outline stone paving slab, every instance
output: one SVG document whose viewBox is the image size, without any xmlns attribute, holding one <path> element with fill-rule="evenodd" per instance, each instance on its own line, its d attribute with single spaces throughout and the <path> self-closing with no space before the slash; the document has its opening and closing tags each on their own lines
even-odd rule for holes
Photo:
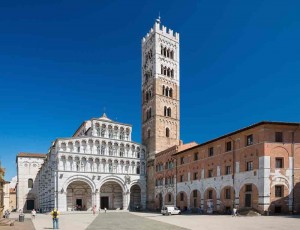
<svg viewBox="0 0 300 230">
<path fill-rule="evenodd" d="M 222 229 L 227 230 L 273 230 L 300 230 L 300 216 L 259 216 L 247 217 L 245 216 L 233 217 L 230 215 L 180 215 L 164 216 L 160 214 L 156 213 L 137 212 L 133 212 L 133 214 L 138 216 L 145 217 L 149 219 L 163 222 L 172 224 L 194 230 L 218 230 Z"/>
<path fill-rule="evenodd" d="M 87 230 L 99 230 L 97 229 L 106 230 L 161 230 L 183 230 L 187 228 L 179 227 L 174 225 L 161 222 L 142 217 L 143 216 L 138 216 L 128 212 L 119 213 L 115 212 L 109 212 L 107 213 L 98 215 L 96 219 L 88 226 Z"/>
<path fill-rule="evenodd" d="M 31 219 L 26 218 L 24 221 L 25 222 L 18 222 L 18 220 L 15 221 L 13 226 L 0 226 L 0 229 L 3 230 L 35 230 L 34 226 L 31 220 Z M 9 218 L 12 219 L 17 219 L 15 218 Z"/>
</svg>

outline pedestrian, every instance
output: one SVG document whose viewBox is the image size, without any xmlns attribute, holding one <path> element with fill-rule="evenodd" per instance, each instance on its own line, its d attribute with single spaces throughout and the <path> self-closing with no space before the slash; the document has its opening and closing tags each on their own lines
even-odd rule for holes
<svg viewBox="0 0 300 230">
<path fill-rule="evenodd" d="M 59 229 L 59 214 L 60 214 L 58 210 L 57 210 L 55 207 L 51 213 L 53 221 L 53 229 Z"/>
<path fill-rule="evenodd" d="M 36 212 L 34 208 L 31 212 L 32 218 L 33 219 L 35 219 L 36 213 Z"/>
<path fill-rule="evenodd" d="M 96 213 L 96 205 L 94 205 L 93 209 L 92 212 L 93 210 L 93 215 L 97 214 Z"/>
<path fill-rule="evenodd" d="M 106 206 L 104 209 L 104 210 L 106 214 L 107 209 Z"/>
<path fill-rule="evenodd" d="M 231 216 L 236 217 L 237 215 L 237 210 L 235 206 L 233 209 L 233 215 Z"/>
</svg>

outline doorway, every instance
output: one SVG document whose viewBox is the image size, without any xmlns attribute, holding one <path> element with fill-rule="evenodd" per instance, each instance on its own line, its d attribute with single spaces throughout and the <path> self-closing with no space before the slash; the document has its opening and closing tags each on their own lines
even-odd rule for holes
<svg viewBox="0 0 300 230">
<path fill-rule="evenodd" d="M 245 194 L 245 207 L 251 207 L 251 194 Z"/>
<path fill-rule="evenodd" d="M 101 209 L 107 208 L 108 210 L 109 206 L 109 197 L 101 197 Z"/>
<path fill-rule="evenodd" d="M 76 199 L 76 204 L 78 207 L 82 207 L 82 199 Z"/>
<path fill-rule="evenodd" d="M 31 210 L 34 209 L 34 200 L 27 200 L 26 204 L 26 208 L 27 210 Z"/>
</svg>

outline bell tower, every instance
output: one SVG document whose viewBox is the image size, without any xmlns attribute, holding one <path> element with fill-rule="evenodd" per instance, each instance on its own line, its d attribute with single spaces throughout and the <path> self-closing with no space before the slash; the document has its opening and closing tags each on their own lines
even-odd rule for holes
<svg viewBox="0 0 300 230">
<path fill-rule="evenodd" d="M 179 144 L 180 136 L 180 108 L 179 85 L 180 80 L 179 67 L 179 34 L 161 25 L 160 17 L 159 17 L 150 31 L 142 40 L 142 144 L 147 146 L 148 160 L 155 158 L 155 154 L 168 148 Z"/>
</svg>

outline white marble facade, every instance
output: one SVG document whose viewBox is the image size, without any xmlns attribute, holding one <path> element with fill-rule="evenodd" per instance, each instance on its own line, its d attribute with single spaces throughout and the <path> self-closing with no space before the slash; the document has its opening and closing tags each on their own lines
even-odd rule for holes
<svg viewBox="0 0 300 230">
<path fill-rule="evenodd" d="M 134 209 L 137 205 L 143 209 L 146 208 L 146 202 L 145 155 L 146 151 L 145 147 L 137 143 L 131 141 L 131 136 L 132 126 L 116 122 L 108 119 L 104 113 L 101 118 L 94 118 L 83 123 L 71 138 L 57 138 L 52 144 L 45 160 L 40 169 L 36 174 L 35 187 L 37 190 L 33 195 L 38 197 L 38 202 L 35 203 L 35 208 L 43 209 L 41 211 L 49 211 L 56 206 L 60 211 L 83 210 L 91 210 L 95 205 L 97 210 L 101 208 L 114 209 Z"/>
</svg>

